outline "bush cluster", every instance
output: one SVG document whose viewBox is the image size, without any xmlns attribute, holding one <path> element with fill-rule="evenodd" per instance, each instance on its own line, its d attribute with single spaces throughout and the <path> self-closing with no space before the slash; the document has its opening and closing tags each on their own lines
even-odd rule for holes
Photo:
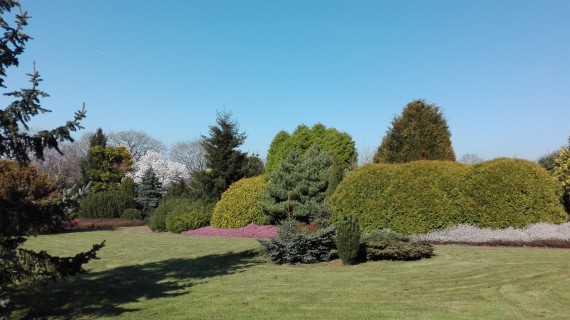
<svg viewBox="0 0 570 320">
<path fill-rule="evenodd" d="M 434 248 L 428 241 L 418 241 L 412 240 L 408 237 L 388 230 L 376 230 L 363 236 L 361 243 L 361 254 L 365 259 L 370 261 L 383 260 L 417 260 L 433 256 Z"/>
<path fill-rule="evenodd" d="M 221 199 L 215 206 L 210 223 L 212 227 L 219 228 L 240 228 L 252 223 L 255 224 L 262 224 L 266 221 L 262 208 L 262 203 L 265 187 L 265 180 L 263 176 L 248 178 L 244 178 L 232 184 L 222 195 Z"/>
<path fill-rule="evenodd" d="M 279 264 L 289 263 L 290 264 L 300 264 L 324 262 L 330 260 L 331 256 L 331 252 L 335 247 L 335 232 L 334 225 L 320 230 L 315 233 L 309 233 L 302 230 L 298 227 L 298 222 L 291 219 L 286 219 L 280 224 L 279 237 L 268 240 L 259 240 L 264 250 L 267 257 L 273 262 Z"/>
<path fill-rule="evenodd" d="M 110 190 L 106 191 L 92 192 L 80 201 L 80 207 L 79 216 L 85 218 L 119 218 L 126 209 L 135 208 L 136 205 L 132 196 L 132 195 L 122 190 Z"/>
<path fill-rule="evenodd" d="M 154 231 L 167 231 L 177 233 L 188 230 L 196 229 L 204 226 L 208 224 L 212 213 L 213 207 L 200 201 L 194 201 L 184 198 L 169 198 L 161 201 L 156 209 L 151 212 L 149 222 L 150 229 Z"/>
<path fill-rule="evenodd" d="M 537 222 L 563 223 L 566 219 L 566 215 L 560 203 L 557 185 L 542 167 L 530 161 L 513 159 L 497 159 L 470 166 L 448 161 L 418 161 L 401 164 L 371 164 L 349 173 L 339 186 L 329 201 L 333 211 L 331 222 L 338 221 L 344 216 L 354 213 L 359 219 L 360 225 L 365 232 L 386 228 L 405 234 L 417 234 L 445 228 L 462 223 L 494 228 L 511 226 L 520 227 Z"/>
<path fill-rule="evenodd" d="M 141 210 L 134 208 L 127 208 L 129 209 L 125 209 L 121 215 L 120 218 L 126 220 L 141 220 L 143 219 L 143 215 L 141 211 Z"/>
</svg>

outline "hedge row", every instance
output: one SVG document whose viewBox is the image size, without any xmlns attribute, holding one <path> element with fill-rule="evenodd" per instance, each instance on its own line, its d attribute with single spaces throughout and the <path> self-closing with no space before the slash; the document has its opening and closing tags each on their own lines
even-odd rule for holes
<svg viewBox="0 0 570 320">
<path fill-rule="evenodd" d="M 530 161 L 514 159 L 497 159 L 471 166 L 449 161 L 419 161 L 401 164 L 371 164 L 349 173 L 341 183 L 329 202 L 333 211 L 331 222 L 338 221 L 341 217 L 352 214 L 357 216 L 363 231 L 367 232 L 372 230 L 386 228 L 406 234 L 423 233 L 463 223 L 492 228 L 521 227 L 537 222 L 563 223 L 568 218 L 560 202 L 558 186 L 543 168 Z"/>
</svg>

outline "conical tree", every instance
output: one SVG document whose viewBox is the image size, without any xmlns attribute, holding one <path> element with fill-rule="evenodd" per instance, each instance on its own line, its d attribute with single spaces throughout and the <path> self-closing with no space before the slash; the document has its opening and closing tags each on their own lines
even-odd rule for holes
<svg viewBox="0 0 570 320">
<path fill-rule="evenodd" d="M 151 210 L 157 207 L 159 202 L 162 197 L 161 191 L 162 185 L 151 166 L 145 172 L 140 184 L 137 186 L 136 191 L 137 195 L 135 200 L 139 205 L 144 216 L 148 216 Z"/>
<path fill-rule="evenodd" d="M 374 157 L 374 163 L 400 163 L 418 160 L 443 160 L 456 161 L 455 154 L 451 144 L 451 135 L 446 121 L 439 107 L 433 104 L 426 103 L 424 100 L 414 100 L 407 105 L 403 110 L 402 115 L 394 118 L 392 124 L 383 140 Z"/>
<path fill-rule="evenodd" d="M 207 202 L 215 203 L 219 200 L 223 192 L 234 182 L 239 180 L 245 176 L 244 171 L 244 167 L 247 162 L 247 153 L 242 152 L 237 148 L 242 145 L 246 138 L 245 133 L 239 133 L 239 124 L 231 119 L 231 113 L 224 112 L 217 115 L 217 124 L 209 127 L 210 132 L 209 136 L 202 136 L 202 145 L 205 151 L 206 167 L 206 171 L 196 172 L 193 178 L 191 187 L 194 198 L 203 200 Z"/>
</svg>

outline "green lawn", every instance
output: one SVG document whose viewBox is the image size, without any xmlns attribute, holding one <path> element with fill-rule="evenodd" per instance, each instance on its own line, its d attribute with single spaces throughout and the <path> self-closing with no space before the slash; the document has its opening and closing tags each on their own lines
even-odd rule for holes
<svg viewBox="0 0 570 320">
<path fill-rule="evenodd" d="M 89 273 L 62 283 L 50 285 L 42 291 L 24 290 L 17 296 L 18 302 L 31 306 L 34 317 L 65 319 L 98 318 L 157 319 L 485 319 L 570 319 L 570 249 L 504 248 L 438 246 L 434 258 L 415 262 L 371 262 L 353 266 L 344 266 L 334 263 L 311 265 L 280 266 L 259 260 L 255 254 L 258 244 L 256 240 L 249 239 L 183 236 L 164 233 L 153 234 L 145 231 L 143 226 L 109 231 L 94 231 L 42 236 L 30 239 L 26 244 L 27 248 L 44 249 L 53 254 L 71 255 L 105 239 L 108 245 L 100 251 L 101 259 L 87 264 Z"/>
</svg>

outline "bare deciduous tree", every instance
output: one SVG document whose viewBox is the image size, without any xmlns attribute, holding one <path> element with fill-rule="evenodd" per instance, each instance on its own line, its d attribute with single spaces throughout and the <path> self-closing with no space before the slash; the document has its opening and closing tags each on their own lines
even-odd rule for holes
<svg viewBox="0 0 570 320">
<path fill-rule="evenodd" d="M 475 154 L 473 154 L 467 153 L 469 154 L 464 154 L 459 160 L 459 162 L 467 164 L 476 164 L 484 161 L 485 160 Z"/>
<path fill-rule="evenodd" d="M 111 132 L 106 136 L 110 145 L 117 146 L 121 145 L 126 147 L 135 162 L 139 161 L 141 157 L 145 155 L 148 150 L 153 150 L 159 153 L 161 153 L 166 150 L 165 145 L 160 141 L 150 136 L 145 132 L 134 130 L 129 130 L 127 131 Z"/>
<path fill-rule="evenodd" d="M 44 155 L 44 161 L 35 161 L 38 168 L 56 179 L 60 185 L 68 188 L 76 184 L 80 184 L 84 183 L 82 169 L 83 171 L 83 163 L 86 158 L 89 147 L 89 141 L 93 133 L 88 133 L 82 134 L 81 138 L 72 143 L 64 143 L 60 145 L 61 154 L 54 150 L 45 150 Z"/>
<path fill-rule="evenodd" d="M 197 140 L 189 140 L 177 142 L 170 148 L 170 160 L 181 163 L 192 173 L 200 171 L 206 170 L 205 151 L 202 145 L 200 140 L 196 139 Z"/>
</svg>

